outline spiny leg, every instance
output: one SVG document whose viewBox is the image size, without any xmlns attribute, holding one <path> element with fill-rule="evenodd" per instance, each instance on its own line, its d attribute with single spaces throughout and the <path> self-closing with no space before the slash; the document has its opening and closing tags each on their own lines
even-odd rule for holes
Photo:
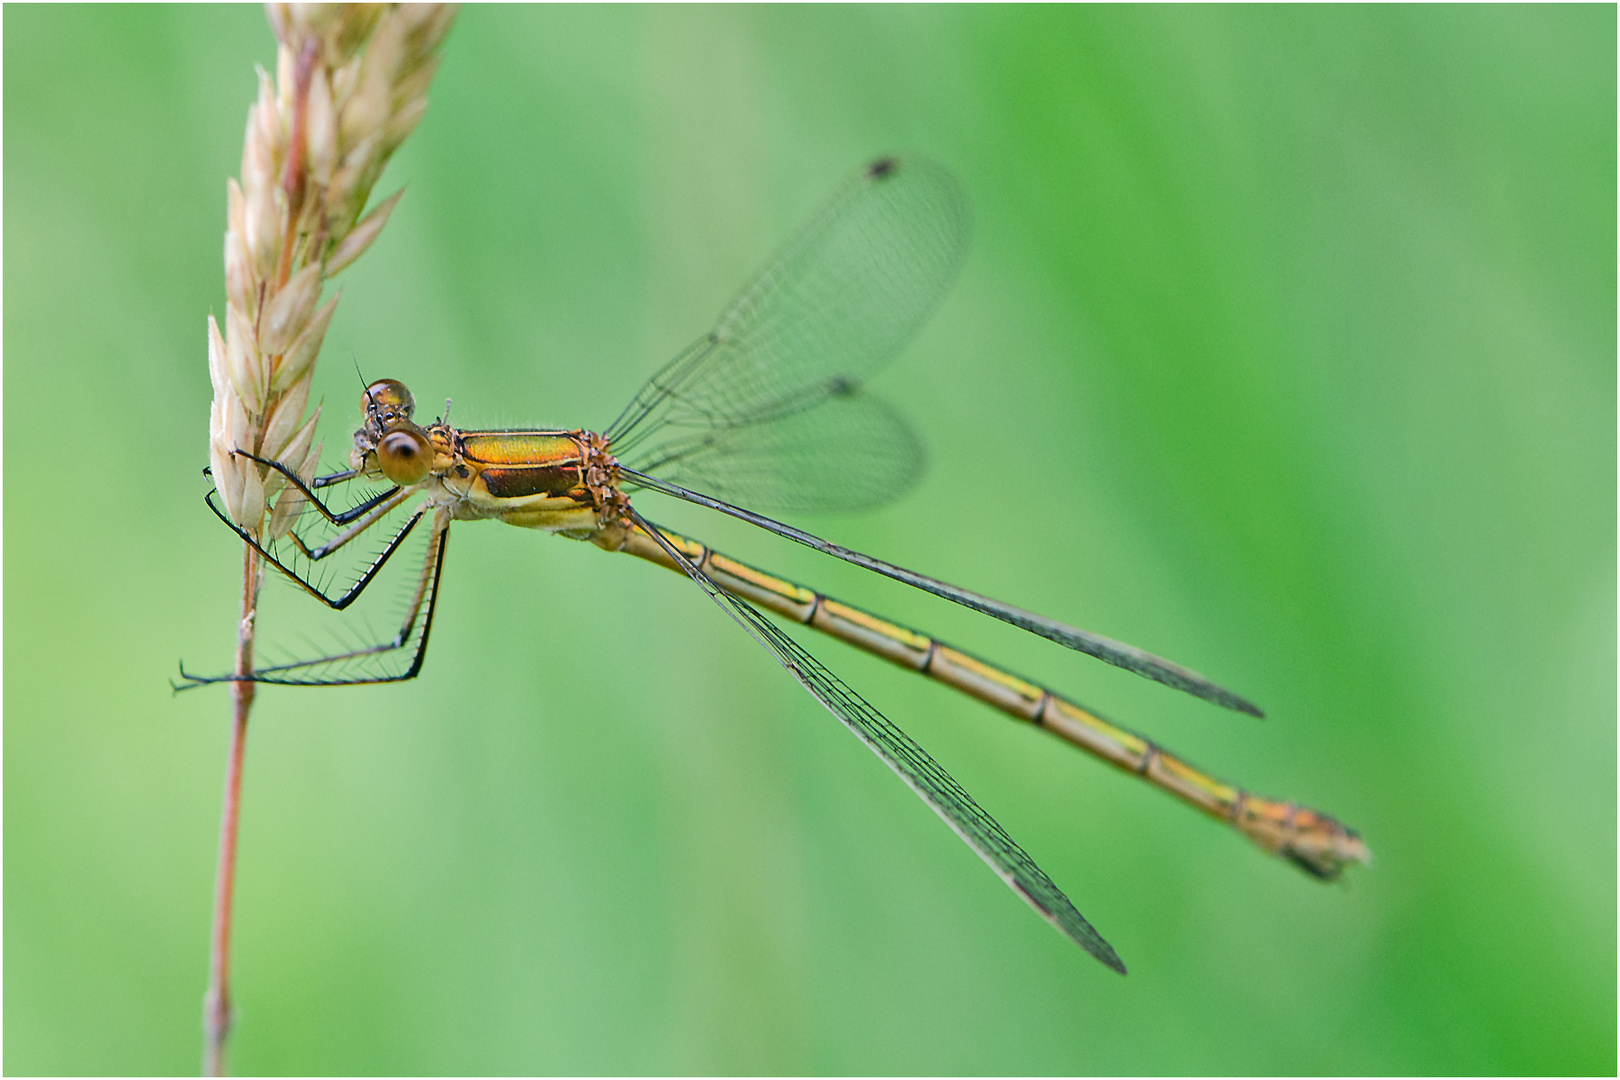
<svg viewBox="0 0 1620 1080">
<path fill-rule="evenodd" d="M 181 666 L 180 674 L 185 683 L 174 689 L 181 690 L 214 683 L 245 681 L 284 685 L 353 685 L 404 681 L 415 677 L 421 670 L 435 612 L 450 521 L 449 512 L 442 509 L 436 512 L 426 554 L 401 629 L 392 639 L 362 648 L 305 660 L 257 668 L 250 676 L 244 677 L 229 674 L 207 677 L 192 675 Z M 297 674 L 324 664 L 346 664 L 399 651 L 410 646 L 414 637 L 415 641 L 407 667 L 402 671 L 381 675 L 301 676 Z M 425 514 L 425 507 L 413 515 L 412 525 Z M 421 621 L 420 637 L 415 633 L 419 617 Z"/>
<path fill-rule="evenodd" d="M 395 488 L 361 504 L 368 511 L 335 538 L 312 548 L 294 531 L 289 531 L 287 535 L 303 555 L 312 561 L 319 561 L 348 544 L 353 539 L 370 529 L 410 497 L 412 490 Z"/>
<path fill-rule="evenodd" d="M 351 604 L 375 578 L 389 558 L 396 552 L 429 508 L 425 505 L 413 512 L 356 581 L 336 597 L 329 595 L 322 587 L 285 564 L 253 533 L 236 524 L 213 500 L 216 489 L 205 495 L 205 503 L 218 518 L 278 571 L 330 608 L 341 611 Z M 313 560 L 324 558 L 371 527 L 409 498 L 412 492 L 396 488 L 369 515 L 332 542 L 315 549 L 319 554 L 314 554 L 294 535 L 293 540 L 300 552 Z"/>
<path fill-rule="evenodd" d="M 345 511 L 334 512 L 313 492 L 312 488 L 332 486 L 359 478 L 361 474 L 351 469 L 317 478 L 308 485 L 291 469 L 283 463 L 274 459 L 260 457 L 246 450 L 238 449 L 235 454 L 277 473 L 296 488 L 319 513 L 334 525 L 343 526 L 361 517 L 374 507 L 393 495 L 399 489 L 394 487 Z"/>
<path fill-rule="evenodd" d="M 308 484 L 284 463 L 274 459 L 262 457 L 238 448 L 236 454 L 274 472 L 295 487 L 303 503 L 313 506 L 332 526 L 341 527 L 356 523 L 334 539 L 312 549 L 296 530 L 289 530 L 287 536 L 304 556 L 312 561 L 319 561 L 345 545 L 356 536 L 368 529 L 400 503 L 400 487 L 393 486 L 362 501 L 346 510 L 334 512 L 311 488 L 322 488 L 352 481 L 361 477 L 359 472 L 349 469 L 315 478 Z M 211 474 L 211 470 L 205 470 L 205 475 Z"/>
</svg>

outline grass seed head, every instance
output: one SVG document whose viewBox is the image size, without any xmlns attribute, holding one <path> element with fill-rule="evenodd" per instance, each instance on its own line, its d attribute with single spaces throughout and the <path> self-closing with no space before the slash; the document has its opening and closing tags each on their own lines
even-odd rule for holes
<svg viewBox="0 0 1620 1080">
<path fill-rule="evenodd" d="M 400 192 L 365 213 L 370 193 L 394 151 L 416 126 L 424 112 L 436 54 L 454 18 L 455 5 L 269 4 L 267 16 L 279 42 L 275 79 L 259 68 L 256 99 L 248 111 L 239 178 L 228 181 L 224 259 L 227 303 L 223 335 L 213 315 L 208 319 L 208 358 L 214 401 L 210 413 L 210 463 L 226 512 L 250 531 L 267 527 L 274 537 L 290 527 L 303 498 L 281 475 L 235 454 L 238 449 L 278 460 L 302 477 L 315 475 L 320 447 L 313 443 L 315 416 L 305 417 L 316 356 L 336 308 L 337 295 L 321 302 L 325 281 L 360 258 L 384 228 Z"/>
</svg>

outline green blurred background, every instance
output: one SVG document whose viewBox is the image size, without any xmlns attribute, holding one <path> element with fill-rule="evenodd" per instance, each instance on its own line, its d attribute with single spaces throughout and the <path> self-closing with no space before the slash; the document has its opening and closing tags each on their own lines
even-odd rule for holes
<svg viewBox="0 0 1620 1080">
<path fill-rule="evenodd" d="M 1164 653 L 1254 697 L 1271 713 L 1263 723 L 1221 711 L 756 533 L 655 504 L 657 517 L 1046 680 L 1235 782 L 1328 809 L 1365 832 L 1377 864 L 1324 887 L 1167 798 L 1031 729 L 833 642 L 817 652 L 932 751 L 1035 855 L 1132 967 L 1117 979 L 1030 914 L 914 797 L 687 583 L 587 546 L 495 526 L 459 527 L 427 670 L 408 686 L 263 693 L 249 742 L 238 903 L 233 1067 L 251 1073 L 1613 1073 L 1616 1067 L 1616 100 L 1614 8 L 739 8 L 468 8 L 450 38 L 428 116 L 378 189 L 409 188 L 380 244 L 350 272 L 317 382 L 334 462 L 352 430 L 357 374 L 398 376 L 466 424 L 604 424 L 652 369 L 693 338 L 820 197 L 876 152 L 919 150 L 952 168 L 976 204 L 976 240 L 960 282 L 913 346 L 875 382 L 930 438 L 933 468 L 918 490 L 881 513 L 801 519 L 834 539 Z M 258 8 L 9 8 L 5 18 L 5 1070 L 10 1073 L 170 1073 L 195 1069 L 228 703 L 223 690 L 170 696 L 174 663 L 228 667 L 240 549 L 202 507 L 208 399 L 204 316 L 221 312 L 225 176 L 236 173 L 254 63 L 272 62 L 272 37 Z M 260 634 L 298 649 L 305 608 L 283 589 Z"/>
</svg>

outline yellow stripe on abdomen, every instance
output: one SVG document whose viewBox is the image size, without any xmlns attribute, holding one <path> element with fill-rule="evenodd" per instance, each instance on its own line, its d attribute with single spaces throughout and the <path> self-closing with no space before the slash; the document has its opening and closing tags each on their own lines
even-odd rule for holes
<svg viewBox="0 0 1620 1080">
<path fill-rule="evenodd" d="M 1217 779 L 1167 753 L 1145 737 L 1112 724 L 1082 706 L 988 662 L 871 613 L 717 553 L 701 543 L 666 531 L 663 536 L 722 589 L 780 616 L 808 626 L 979 699 L 1016 718 L 1036 724 L 1110 764 L 1140 776 L 1211 816 L 1228 822 L 1267 851 L 1283 855 L 1318 877 L 1333 878 L 1350 862 L 1368 862 L 1371 856 L 1358 835 L 1327 815 L 1294 804 L 1261 798 Z M 657 542 L 637 528 L 629 528 L 620 550 L 670 569 L 680 569 Z"/>
</svg>

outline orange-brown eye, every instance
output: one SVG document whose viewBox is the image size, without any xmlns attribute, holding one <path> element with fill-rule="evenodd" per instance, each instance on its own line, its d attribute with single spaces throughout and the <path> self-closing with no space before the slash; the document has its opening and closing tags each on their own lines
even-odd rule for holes
<svg viewBox="0 0 1620 1080">
<path fill-rule="evenodd" d="M 381 470 L 390 481 L 398 485 L 407 487 L 421 482 L 429 472 L 431 457 L 428 441 L 419 431 L 412 429 L 399 429 L 386 434 L 379 443 L 377 449 L 378 460 Z"/>
<path fill-rule="evenodd" d="M 370 384 L 364 392 L 361 403 L 362 413 L 375 416 L 384 423 L 400 419 L 410 420 L 414 411 L 414 398 L 404 383 L 391 379 L 383 379 Z"/>
</svg>

